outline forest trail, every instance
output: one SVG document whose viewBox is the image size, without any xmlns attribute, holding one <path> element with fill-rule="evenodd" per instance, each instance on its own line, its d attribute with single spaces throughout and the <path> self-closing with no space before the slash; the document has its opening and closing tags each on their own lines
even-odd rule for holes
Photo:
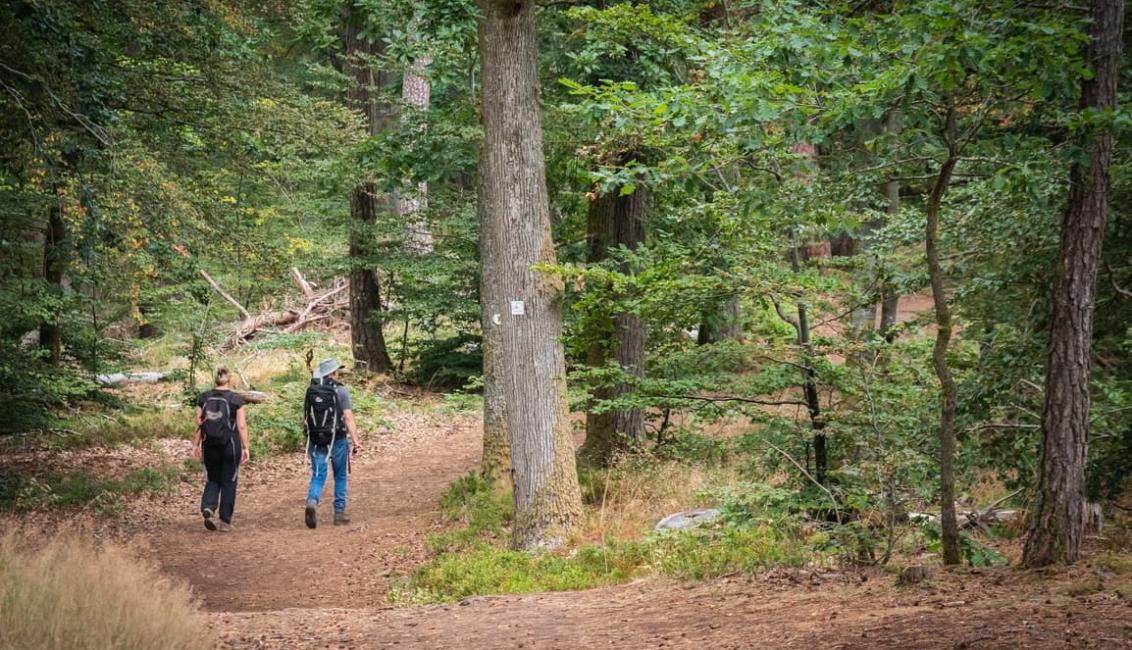
<svg viewBox="0 0 1132 650">
<path fill-rule="evenodd" d="M 231 535 L 204 529 L 197 510 L 198 496 L 181 495 L 186 501 L 150 523 L 136 540 L 164 570 L 188 582 L 210 611 L 248 611 L 306 608 L 367 607 L 386 603 L 390 577 L 406 573 L 425 558 L 424 537 L 439 525 L 439 497 L 449 483 L 478 464 L 480 445 L 479 424 L 466 416 L 454 416 L 449 420 L 411 418 L 404 431 L 366 438 L 366 451 L 353 460 L 348 507 L 353 522 L 345 526 L 332 526 L 333 483 L 328 477 L 319 509 L 319 525 L 314 531 L 304 527 L 303 512 L 310 469 L 299 453 L 242 469 Z"/>
<path fill-rule="evenodd" d="M 1072 583 L 1001 569 L 940 576 L 924 586 L 896 589 L 892 574 L 876 571 L 842 582 L 816 584 L 790 577 L 726 578 L 692 585 L 652 579 L 591 591 L 474 598 L 460 605 L 401 608 L 387 603 L 390 577 L 406 573 L 425 557 L 424 537 L 439 526 L 437 500 L 449 482 L 476 466 L 480 442 L 479 422 L 467 416 L 453 416 L 374 438 L 351 477 L 351 526 L 305 529 L 301 514 L 307 475 L 296 454 L 244 472 L 234 531 L 230 536 L 204 530 L 191 500 L 148 521 L 136 540 L 168 572 L 189 582 L 211 613 L 213 630 L 225 648 L 628 648 L 1109 648 L 1132 647 L 1132 618 L 1127 601 L 1102 594 L 1073 594 Z M 325 499 L 319 515 L 330 511 Z"/>
</svg>

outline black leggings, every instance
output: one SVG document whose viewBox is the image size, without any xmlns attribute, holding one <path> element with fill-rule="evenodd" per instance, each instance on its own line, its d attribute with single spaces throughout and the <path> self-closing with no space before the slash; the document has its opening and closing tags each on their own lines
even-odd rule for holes
<svg viewBox="0 0 1132 650">
<path fill-rule="evenodd" d="M 219 516 L 221 521 L 231 523 L 236 496 L 238 472 L 241 450 L 241 444 L 233 437 L 226 446 L 214 447 L 205 446 L 202 450 L 203 461 L 206 469 L 207 477 L 201 502 L 201 510 L 208 509 L 215 511 L 219 501 Z"/>
</svg>

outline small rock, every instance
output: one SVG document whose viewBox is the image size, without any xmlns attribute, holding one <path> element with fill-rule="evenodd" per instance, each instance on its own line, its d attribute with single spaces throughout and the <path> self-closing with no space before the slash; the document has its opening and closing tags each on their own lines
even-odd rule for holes
<svg viewBox="0 0 1132 650">
<path fill-rule="evenodd" d="M 680 530 L 696 527 L 713 521 L 719 517 L 720 513 L 720 509 L 710 508 L 683 511 L 664 517 L 655 527 L 655 531 Z"/>
</svg>

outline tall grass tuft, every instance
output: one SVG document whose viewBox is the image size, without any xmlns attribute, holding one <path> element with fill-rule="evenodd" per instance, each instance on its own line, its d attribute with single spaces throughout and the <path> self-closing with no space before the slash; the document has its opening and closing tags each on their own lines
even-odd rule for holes
<svg viewBox="0 0 1132 650">
<path fill-rule="evenodd" d="M 126 553 L 110 545 L 94 551 L 89 543 L 72 534 L 64 534 L 51 539 L 28 537 L 7 533 L 0 537 L 0 649 L 43 650 L 61 648 L 78 650 L 137 649 L 195 650 L 213 647 L 204 618 L 188 589 L 162 576 L 152 567 L 129 557 Z"/>
</svg>

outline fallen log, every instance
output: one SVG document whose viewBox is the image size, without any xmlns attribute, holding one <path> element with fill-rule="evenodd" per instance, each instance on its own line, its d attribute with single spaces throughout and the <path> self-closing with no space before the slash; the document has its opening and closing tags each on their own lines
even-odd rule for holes
<svg viewBox="0 0 1132 650">
<path fill-rule="evenodd" d="M 259 391 L 243 390 L 234 391 L 246 400 L 249 404 L 260 404 L 266 402 L 269 396 L 265 393 Z"/>
<path fill-rule="evenodd" d="M 290 271 L 292 278 L 303 293 L 306 303 L 302 308 L 291 307 L 280 311 L 263 313 L 254 316 L 228 293 L 204 270 L 199 271 L 214 290 L 239 310 L 244 319 L 223 346 L 227 349 L 237 347 L 255 336 L 259 331 L 269 328 L 283 328 L 283 333 L 294 333 L 313 323 L 333 318 L 335 313 L 347 307 L 348 303 L 344 301 L 332 300 L 348 288 L 348 283 L 343 280 L 338 280 L 333 287 L 321 293 L 316 292 L 297 269 L 292 267 Z"/>
<path fill-rule="evenodd" d="M 315 293 L 312 287 L 305 279 L 299 270 L 295 267 L 291 267 L 290 270 L 291 277 L 298 286 L 307 300 L 311 300 L 315 297 Z"/>
<path fill-rule="evenodd" d="M 106 387 L 111 387 L 128 383 L 139 383 L 154 384 L 166 379 L 168 373 L 160 372 L 138 372 L 136 373 L 121 373 L 99 374 L 95 377 L 97 383 Z"/>
<path fill-rule="evenodd" d="M 250 314 L 242 304 L 225 291 L 221 287 L 205 270 L 201 269 L 199 272 L 214 290 L 219 294 L 228 302 L 234 306 L 246 321 L 252 318 Z"/>
</svg>

